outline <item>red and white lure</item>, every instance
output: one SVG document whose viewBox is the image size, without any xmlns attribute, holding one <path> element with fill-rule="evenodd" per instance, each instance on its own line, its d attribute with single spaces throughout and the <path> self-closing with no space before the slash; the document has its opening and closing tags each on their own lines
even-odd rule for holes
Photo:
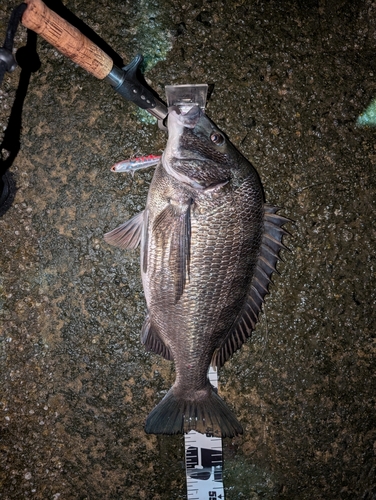
<svg viewBox="0 0 376 500">
<path fill-rule="evenodd" d="M 147 168 L 151 166 L 157 165 L 161 158 L 161 156 L 151 155 L 147 155 L 149 156 L 145 156 L 128 159 L 117 163 L 112 166 L 111 169 L 112 172 L 129 172 L 133 174 L 136 170 Z"/>
</svg>

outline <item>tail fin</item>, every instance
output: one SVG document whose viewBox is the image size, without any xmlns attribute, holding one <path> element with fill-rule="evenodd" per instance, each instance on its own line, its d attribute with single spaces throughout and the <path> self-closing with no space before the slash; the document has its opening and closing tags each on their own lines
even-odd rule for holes
<svg viewBox="0 0 376 500">
<path fill-rule="evenodd" d="M 210 433 L 224 437 L 232 437 L 243 433 L 243 429 L 238 421 L 226 404 L 218 395 L 212 386 L 203 398 L 203 390 L 196 394 L 197 398 L 184 399 L 181 396 L 177 397 L 174 393 L 174 387 L 172 387 L 163 399 L 152 411 L 147 418 L 145 428 L 146 433 L 153 434 L 171 434 L 186 433 L 192 430 L 202 433 Z"/>
</svg>

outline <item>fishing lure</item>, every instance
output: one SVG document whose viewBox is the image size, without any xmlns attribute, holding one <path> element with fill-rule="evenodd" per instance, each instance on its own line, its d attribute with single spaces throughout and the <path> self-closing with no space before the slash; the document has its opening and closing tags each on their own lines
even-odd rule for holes
<svg viewBox="0 0 376 500">
<path fill-rule="evenodd" d="M 147 156 L 143 156 L 124 160 L 117 163 L 112 166 L 111 169 L 112 172 L 131 172 L 133 176 L 135 171 L 157 165 L 161 158 L 161 156 L 153 155 L 149 155 Z"/>
</svg>

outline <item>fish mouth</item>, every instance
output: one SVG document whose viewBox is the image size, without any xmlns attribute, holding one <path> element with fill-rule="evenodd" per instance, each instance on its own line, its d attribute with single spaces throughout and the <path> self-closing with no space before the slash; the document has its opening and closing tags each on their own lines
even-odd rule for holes
<svg viewBox="0 0 376 500">
<path fill-rule="evenodd" d="M 169 119 L 176 122 L 178 124 L 182 125 L 187 128 L 194 128 L 197 124 L 202 114 L 201 108 L 197 105 L 192 106 L 187 112 L 183 112 L 182 109 L 175 105 L 176 106 L 172 106 L 168 109 L 169 113 Z"/>
</svg>

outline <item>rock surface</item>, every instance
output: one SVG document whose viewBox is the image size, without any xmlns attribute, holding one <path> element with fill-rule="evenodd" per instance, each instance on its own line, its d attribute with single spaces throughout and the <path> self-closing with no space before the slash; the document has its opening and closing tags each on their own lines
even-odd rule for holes
<svg viewBox="0 0 376 500">
<path fill-rule="evenodd" d="M 113 48 L 127 64 L 139 51 L 147 56 L 146 79 L 163 99 L 166 84 L 205 83 L 215 86 L 206 111 L 245 156 L 253 161 L 263 181 L 267 202 L 284 207 L 283 213 L 295 221 L 283 264 L 253 339 L 220 371 L 220 391 L 245 427 L 244 436 L 224 441 L 226 499 L 309 500 L 376 498 L 375 339 L 375 129 L 356 127 L 356 120 L 376 96 L 374 47 L 376 36 L 376 3 L 369 1 L 210 1 L 146 0 L 139 2 L 108 0 L 68 0 L 65 7 Z M 6 499 L 186 499 L 183 437 L 145 435 L 143 427 L 146 416 L 173 381 L 173 367 L 161 358 L 145 352 L 138 337 L 145 314 L 137 251 L 126 253 L 106 245 L 102 235 L 143 208 L 152 171 L 137 172 L 133 177 L 109 172 L 112 163 L 134 155 L 161 154 L 167 138 L 149 118 L 61 55 L 40 38 L 36 47 L 42 65 L 26 82 L 26 69 L 6 75 L 0 92 L 0 130 L 7 130 L 20 79 L 28 87 L 22 110 L 21 148 L 9 171 L 17 187 L 13 206 L 0 218 L 0 452 L 0 497 Z M 5 32 L 12 5 L 0 6 L 1 32 Z M 16 48 L 26 44 L 26 29 L 17 30 Z M 3 162 L 9 153 L 2 148 Z"/>
</svg>

